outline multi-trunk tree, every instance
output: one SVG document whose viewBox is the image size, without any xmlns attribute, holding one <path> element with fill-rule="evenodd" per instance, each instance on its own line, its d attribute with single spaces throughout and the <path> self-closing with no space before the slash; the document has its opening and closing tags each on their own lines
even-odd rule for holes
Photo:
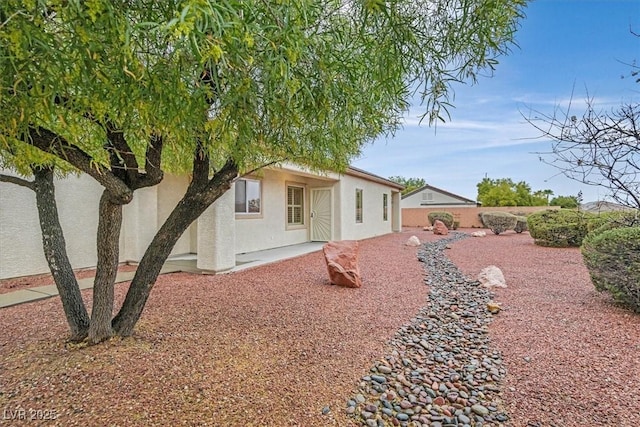
<svg viewBox="0 0 640 427">
<path fill-rule="evenodd" d="M 0 153 L 3 168 L 16 172 L 0 176 L 5 183 L 22 185 L 36 192 L 45 255 L 60 293 L 73 340 L 98 342 L 113 335 L 130 336 L 162 266 L 179 237 L 193 221 L 242 175 L 258 168 L 285 160 L 318 169 L 343 169 L 365 143 L 398 127 L 411 95 L 419 94 L 430 122 L 445 116 L 453 81 L 474 80 L 478 71 L 496 66 L 496 57 L 507 52 L 526 0 L 347 1 L 305 0 L 268 1 L 258 0 L 176 0 L 158 1 L 136 0 L 6 0 L 0 3 Z M 103 185 L 97 239 L 98 260 L 91 316 L 85 308 L 66 251 L 54 197 L 54 175 L 80 171 Z M 192 179 L 182 199 L 158 231 L 141 260 L 124 301 L 114 318 L 114 283 L 119 257 L 118 248 L 123 206 L 131 201 L 137 189 L 157 185 L 166 171 L 188 174 Z"/>
</svg>

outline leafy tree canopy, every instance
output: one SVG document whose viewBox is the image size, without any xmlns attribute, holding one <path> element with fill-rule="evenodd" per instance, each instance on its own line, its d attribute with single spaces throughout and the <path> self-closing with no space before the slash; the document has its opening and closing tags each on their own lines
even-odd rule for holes
<svg viewBox="0 0 640 427">
<path fill-rule="evenodd" d="M 5 165 L 12 165 L 25 174 L 30 164 L 54 160 L 24 145 L 33 145 L 33 133 L 46 128 L 88 155 L 93 165 L 109 165 L 110 151 L 104 149 L 105 134 L 113 129 L 123 135 L 134 158 L 141 162 L 152 139 L 163 139 L 163 163 L 168 170 L 189 171 L 195 141 L 203 145 L 218 167 L 231 157 L 244 170 L 285 158 L 319 168 L 343 168 L 365 142 L 398 126 L 411 88 L 419 87 L 430 122 L 444 116 L 451 81 L 474 79 L 479 70 L 496 65 L 495 57 L 505 51 L 514 31 L 522 0 L 458 2 L 405 2 L 292 0 L 273 2 L 239 0 L 217 1 L 195 0 L 151 2 L 147 0 L 119 1 L 5 0 L 0 8 L 0 105 L 2 109 L 0 145 Z M 62 147 L 44 149 L 63 159 Z"/>
<path fill-rule="evenodd" d="M 553 191 L 546 189 L 532 192 L 530 185 L 523 181 L 515 183 L 509 178 L 492 179 L 485 177 L 482 181 L 477 184 L 478 193 L 477 200 L 481 202 L 483 206 L 489 207 L 504 206 L 544 206 L 549 204 L 548 197 L 552 195 Z"/>
<path fill-rule="evenodd" d="M 409 193 L 413 191 L 426 185 L 426 181 L 422 178 L 406 178 L 402 176 L 392 176 L 388 179 L 402 185 L 405 187 L 402 191 L 402 195 Z"/>
<path fill-rule="evenodd" d="M 579 207 L 579 200 L 577 196 L 557 196 L 550 200 L 550 206 L 560 206 L 561 208 L 572 209 Z"/>
</svg>

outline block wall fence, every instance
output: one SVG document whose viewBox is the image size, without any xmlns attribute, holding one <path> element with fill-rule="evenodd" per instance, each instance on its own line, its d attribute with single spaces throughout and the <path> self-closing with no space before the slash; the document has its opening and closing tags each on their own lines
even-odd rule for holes
<svg viewBox="0 0 640 427">
<path fill-rule="evenodd" d="M 429 225 L 428 215 L 430 212 L 441 211 L 452 213 L 455 221 L 459 221 L 459 228 L 483 228 L 479 215 L 482 212 L 496 212 L 494 211 L 506 212 L 518 215 L 524 215 L 543 210 L 555 210 L 561 208 L 557 206 L 525 206 L 521 207 L 451 207 L 429 208 L 402 208 L 402 223 L 403 227 L 423 227 Z"/>
</svg>

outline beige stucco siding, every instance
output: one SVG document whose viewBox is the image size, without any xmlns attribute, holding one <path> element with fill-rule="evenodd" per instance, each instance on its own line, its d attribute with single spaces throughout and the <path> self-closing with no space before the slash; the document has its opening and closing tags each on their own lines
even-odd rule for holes
<svg viewBox="0 0 640 427">
<path fill-rule="evenodd" d="M 35 193 L 29 189 L 7 183 L 0 183 L 0 278 L 6 278 L 45 273 L 49 271 L 43 254 L 41 234 L 35 200 Z M 96 236 L 98 216 L 98 205 L 102 187 L 86 175 L 72 176 L 63 180 L 56 180 L 56 196 L 61 224 L 65 235 L 69 259 L 74 268 L 90 267 L 96 265 Z"/>
<path fill-rule="evenodd" d="M 30 189 L 7 183 L 0 183 L 0 278 L 6 278 L 45 273 L 49 272 L 43 253 L 41 236 L 34 194 Z M 86 174 L 55 180 L 57 206 L 71 264 L 74 269 L 95 267 L 97 259 L 96 252 L 96 238 L 99 201 L 103 188 Z M 123 222 L 120 239 L 120 261 L 139 261 L 158 229 L 184 194 L 188 183 L 187 178 L 168 175 L 159 186 L 137 190 L 131 203 L 123 207 Z M 172 254 L 191 253 L 193 232 L 188 230 L 179 240 Z"/>
<path fill-rule="evenodd" d="M 216 271 L 233 267 L 235 254 L 257 251 L 307 242 L 311 240 L 311 193 L 313 189 L 329 189 L 333 216 L 329 227 L 331 240 L 362 239 L 397 231 L 400 218 L 398 188 L 384 184 L 383 180 L 357 170 L 355 175 L 317 174 L 289 165 L 281 168 L 266 169 L 253 178 L 261 180 L 261 214 L 244 216 L 234 212 L 234 187 L 217 202 L 218 206 L 212 209 L 193 225 L 181 236 L 171 254 L 175 255 L 198 251 L 198 266 Z M 16 277 L 49 272 L 44 259 L 34 194 L 31 190 L 8 183 L 0 183 L 0 278 Z M 69 257 L 74 269 L 96 267 L 96 237 L 99 199 L 102 193 L 102 187 L 85 174 L 56 181 L 56 196 Z M 137 190 L 131 203 L 123 207 L 123 222 L 120 240 L 120 261 L 139 261 L 159 228 L 183 196 L 189 182 L 186 176 L 167 175 L 158 186 Z M 287 185 L 295 185 L 304 188 L 303 225 L 287 226 Z M 355 188 L 363 190 L 363 223 L 355 223 Z M 387 220 L 383 219 L 383 194 L 387 194 L 388 206 Z M 328 238 L 323 228 L 322 239 Z"/>
<path fill-rule="evenodd" d="M 135 191 L 133 201 L 123 207 L 123 223 L 120 242 L 120 261 L 137 261 L 141 259 L 147 247 L 153 238 L 157 230 L 158 224 L 158 186 L 146 188 Z"/>
<path fill-rule="evenodd" d="M 348 175 L 343 175 L 338 185 L 341 203 L 339 214 L 340 230 L 337 240 L 357 240 L 385 234 L 393 232 L 392 217 L 392 191 L 388 186 Z M 363 199 L 363 215 L 361 224 L 356 222 L 356 189 L 362 189 Z M 388 213 L 386 222 L 383 217 L 383 197 L 384 193 L 388 194 Z"/>
<path fill-rule="evenodd" d="M 310 190 L 314 188 L 332 186 L 331 180 L 313 178 L 285 169 L 277 169 L 273 170 L 265 170 L 259 177 L 253 177 L 260 180 L 262 192 L 261 201 L 261 216 L 237 214 L 235 223 L 236 227 L 235 253 L 242 253 L 302 243 L 309 241 L 309 228 Z M 287 196 L 287 185 L 296 185 L 304 188 L 304 226 L 287 227 L 287 212 L 286 208 Z"/>
</svg>

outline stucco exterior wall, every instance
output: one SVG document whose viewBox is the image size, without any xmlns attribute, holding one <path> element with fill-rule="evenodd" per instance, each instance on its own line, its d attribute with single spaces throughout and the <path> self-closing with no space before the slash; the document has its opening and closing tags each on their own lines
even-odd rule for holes
<svg viewBox="0 0 640 427">
<path fill-rule="evenodd" d="M 333 185 L 331 178 L 323 179 L 313 178 L 283 169 L 278 170 L 266 170 L 256 178 L 260 180 L 262 192 L 261 199 L 261 215 L 257 217 L 250 215 L 236 214 L 235 226 L 236 230 L 235 253 L 244 253 L 302 243 L 310 240 L 309 227 L 310 189 L 317 187 L 329 187 Z M 286 202 L 287 198 L 286 189 L 288 184 L 298 185 L 304 187 L 304 225 L 295 228 L 287 227 L 286 214 Z"/>
<path fill-rule="evenodd" d="M 433 208 L 402 208 L 402 223 L 404 227 L 423 227 L 429 225 L 428 214 L 434 211 L 445 211 L 452 214 L 455 221 L 459 221 L 459 227 L 464 228 L 482 228 L 483 226 L 478 215 L 482 212 L 498 211 L 507 212 L 515 214 L 526 214 L 542 210 L 553 209 L 558 209 L 560 207 L 546 206 L 524 207 L 468 207 L 446 208 L 441 207 Z"/>
<path fill-rule="evenodd" d="M 49 272 L 43 253 L 42 244 L 34 193 L 29 189 L 7 183 L 0 183 L 0 279 L 45 273 Z M 98 207 L 103 188 L 86 174 L 55 180 L 56 197 L 59 215 L 67 246 L 67 251 L 71 264 L 74 269 L 95 267 L 97 262 L 96 247 L 96 236 L 98 220 Z M 139 190 L 134 193 L 134 198 L 131 203 L 123 207 L 123 221 L 120 239 L 120 261 L 139 261 L 160 226 L 183 195 L 188 183 L 188 178 L 167 175 L 159 186 Z M 192 251 L 192 239 L 195 234 L 195 224 L 180 239 L 171 254 L 188 253 Z"/>
<path fill-rule="evenodd" d="M 236 263 L 236 257 L 235 250 L 231 250 L 235 245 L 235 193 L 233 188 L 215 201 L 198 219 L 196 235 L 197 241 L 197 268 L 215 272 L 220 272 L 228 270 L 234 267 Z"/>
<path fill-rule="evenodd" d="M 311 189 L 331 189 L 333 215 L 330 240 L 361 239 L 398 231 L 401 215 L 398 190 L 361 173 L 357 176 L 330 173 L 318 175 L 293 167 L 264 170 L 257 178 L 262 182 L 261 215 L 251 217 L 235 214 L 201 224 L 201 231 L 196 222 L 183 234 L 172 251 L 173 255 L 203 251 L 203 259 L 198 262 L 209 269 L 225 269 L 231 266 L 235 254 L 291 245 L 311 241 Z M 34 193 L 29 189 L 6 183 L 0 183 L 0 278 L 49 273 L 43 254 Z M 56 196 L 69 256 L 74 269 L 96 267 L 96 236 L 99 200 L 103 188 L 87 175 L 82 175 L 56 180 Z M 158 186 L 137 190 L 131 203 L 123 207 L 123 222 L 120 240 L 120 261 L 139 261 L 158 229 L 182 197 L 188 185 L 188 177 L 167 175 Z M 287 225 L 286 192 L 288 183 L 304 187 L 304 225 L 292 227 Z M 363 223 L 355 223 L 355 188 L 363 189 Z M 233 213 L 234 188 L 222 200 Z M 387 194 L 388 211 L 387 220 L 383 219 L 383 194 Z M 212 242 L 217 242 L 213 248 L 202 246 Z M 227 233 L 227 224 L 232 232 Z"/>
<path fill-rule="evenodd" d="M 339 236 L 336 240 L 359 240 L 393 232 L 392 195 L 392 190 L 388 187 L 378 183 L 344 174 L 338 184 L 341 204 L 338 218 L 341 225 Z M 363 215 L 361 224 L 356 222 L 356 189 L 363 189 Z M 387 194 L 388 204 L 387 220 L 383 220 L 383 194 Z"/>
<path fill-rule="evenodd" d="M 35 199 L 35 193 L 29 189 L 7 183 L 0 183 L 0 278 L 6 278 L 45 273 L 49 272 L 43 253 L 41 235 Z M 96 263 L 96 236 L 98 216 L 98 204 L 103 188 L 87 175 L 82 175 L 56 181 L 56 198 L 61 224 L 66 240 L 69 259 L 74 268 L 93 267 Z"/>
<path fill-rule="evenodd" d="M 153 238 L 158 228 L 158 186 L 145 188 L 135 191 L 133 201 L 123 207 L 123 223 L 120 242 L 120 261 L 139 261 Z"/>
</svg>

